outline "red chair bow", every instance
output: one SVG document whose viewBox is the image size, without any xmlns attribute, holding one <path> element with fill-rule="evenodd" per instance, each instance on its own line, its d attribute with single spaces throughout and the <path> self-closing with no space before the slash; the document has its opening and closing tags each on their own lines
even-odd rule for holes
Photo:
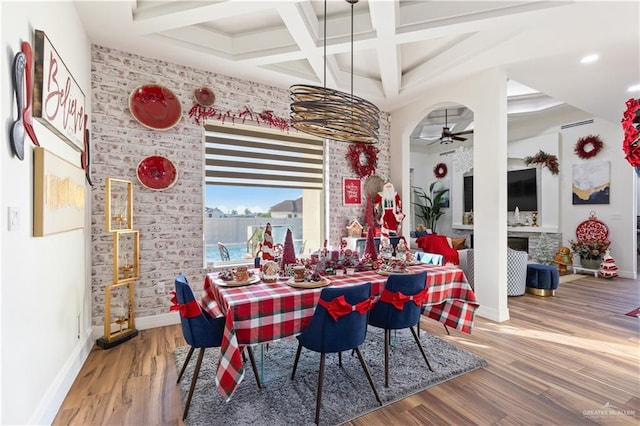
<svg viewBox="0 0 640 426">
<path fill-rule="evenodd" d="M 364 314 L 370 310 L 373 305 L 373 303 L 376 298 L 373 296 L 355 305 L 352 305 L 347 302 L 344 295 L 341 295 L 328 302 L 322 299 L 319 300 L 319 304 L 325 308 L 332 318 L 337 321 L 341 317 L 355 311 L 359 312 L 360 314 Z"/>
<path fill-rule="evenodd" d="M 172 306 L 170 306 L 170 311 L 179 311 L 181 317 L 186 318 L 192 318 L 197 317 L 201 315 L 201 307 L 195 299 L 183 304 L 178 303 L 175 291 L 171 291 L 170 293 L 173 297 L 171 299 Z"/>
<path fill-rule="evenodd" d="M 418 306 L 422 306 L 423 303 L 427 296 L 427 290 L 426 288 L 417 293 L 418 294 L 408 296 L 399 291 L 397 292 L 392 292 L 386 289 L 384 289 L 380 298 L 381 301 L 391 304 L 398 310 L 403 310 L 404 304 L 408 301 L 412 301 Z"/>
</svg>

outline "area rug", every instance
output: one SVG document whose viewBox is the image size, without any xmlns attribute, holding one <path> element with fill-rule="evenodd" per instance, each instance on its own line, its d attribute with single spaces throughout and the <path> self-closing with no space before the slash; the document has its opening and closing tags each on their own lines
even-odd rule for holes
<svg viewBox="0 0 640 426">
<path fill-rule="evenodd" d="M 560 276 L 559 283 L 564 283 L 576 280 L 583 278 L 587 278 L 586 277 L 585 275 L 577 274 L 566 274 L 568 275 L 564 275 Z"/>
<path fill-rule="evenodd" d="M 207 349 L 186 422 L 189 425 L 267 425 L 271 426 L 290 425 L 314 425 L 316 393 L 319 365 L 319 354 L 303 348 L 295 378 L 290 379 L 298 339 L 290 338 L 263 346 L 262 353 L 259 346 L 254 349 L 258 363 L 263 355 L 263 390 L 258 389 L 249 362 L 246 363 L 245 377 L 230 401 L 226 402 L 216 389 L 214 377 L 219 351 L 215 349 Z M 429 371 L 409 330 L 398 330 L 394 336 L 390 353 L 390 371 L 389 388 L 384 388 L 384 352 L 383 333 L 380 329 L 369 327 L 367 338 L 361 349 L 383 404 L 383 406 L 486 365 L 486 361 L 480 357 L 425 332 L 420 332 L 420 339 L 434 371 Z M 343 357 L 343 368 L 338 367 L 337 354 L 328 354 L 326 358 L 325 374 L 320 421 L 320 425 L 333 425 L 342 423 L 365 414 L 379 407 L 356 355 L 344 352 Z M 197 350 L 192 358 L 180 384 L 184 405 L 197 357 Z M 175 350 L 176 364 L 179 372 L 189 347 L 181 347 Z"/>
<path fill-rule="evenodd" d="M 625 315 L 633 317 L 640 318 L 640 307 L 639 307 L 635 309 L 625 314 Z"/>
</svg>

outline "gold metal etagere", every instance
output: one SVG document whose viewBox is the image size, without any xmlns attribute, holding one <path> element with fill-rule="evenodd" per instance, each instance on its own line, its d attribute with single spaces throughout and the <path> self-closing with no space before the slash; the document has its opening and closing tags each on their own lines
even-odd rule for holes
<svg viewBox="0 0 640 426">
<path fill-rule="evenodd" d="M 104 332 L 104 336 L 97 340 L 97 345 L 105 349 L 115 346 L 136 336 L 138 332 L 135 327 L 134 297 L 135 289 L 135 282 L 139 277 L 139 231 L 133 229 L 133 203 L 132 182 L 127 180 L 106 178 L 105 215 L 106 231 L 112 233 L 113 239 L 113 283 L 105 287 Z M 114 293 L 116 293 L 118 304 L 113 306 Z M 116 315 L 112 322 L 112 313 Z M 126 300 L 127 306 L 123 306 Z"/>
</svg>

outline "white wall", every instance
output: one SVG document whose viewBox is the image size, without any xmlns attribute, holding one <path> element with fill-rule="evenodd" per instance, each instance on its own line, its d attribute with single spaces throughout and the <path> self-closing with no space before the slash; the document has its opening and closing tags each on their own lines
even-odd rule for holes
<svg viewBox="0 0 640 426">
<path fill-rule="evenodd" d="M 33 145 L 25 136 L 25 159 L 21 161 L 14 157 L 5 135 L 0 159 L 1 231 L 1 280 L 0 295 L 2 342 L 0 370 L 2 395 L 0 424 L 46 424 L 52 421 L 66 393 L 93 343 L 89 324 L 91 299 L 90 285 L 89 210 L 90 191 L 88 185 L 85 195 L 87 203 L 85 229 L 37 238 L 32 237 Z M 23 41 L 33 42 L 34 30 L 39 29 L 45 32 L 84 92 L 87 109 L 90 115 L 90 47 L 72 2 L 1 2 L 2 87 L 1 108 L 5 132 L 17 115 L 11 80 L 11 64 Z M 80 154 L 35 120 L 34 127 L 41 146 L 79 166 Z M 17 208 L 19 213 L 19 229 L 8 232 L 7 210 L 9 206 Z"/>
<path fill-rule="evenodd" d="M 627 278 L 636 278 L 637 262 L 636 249 L 636 230 L 637 181 L 634 170 L 624 158 L 622 148 L 623 134 L 620 124 L 612 123 L 596 118 L 593 124 L 571 127 L 561 131 L 561 145 L 563 162 L 561 172 L 561 223 L 564 243 L 568 246 L 568 240 L 575 239 L 575 229 L 583 221 L 588 219 L 591 211 L 595 212 L 598 219 L 604 222 L 609 228 L 611 244 L 611 255 L 615 258 L 619 276 Z M 596 161 L 610 161 L 610 203 L 605 205 L 572 205 L 572 164 Z M 602 151 L 595 157 L 585 160 L 579 158 L 573 151 L 578 138 L 590 135 L 599 135 L 604 144 Z"/>
</svg>

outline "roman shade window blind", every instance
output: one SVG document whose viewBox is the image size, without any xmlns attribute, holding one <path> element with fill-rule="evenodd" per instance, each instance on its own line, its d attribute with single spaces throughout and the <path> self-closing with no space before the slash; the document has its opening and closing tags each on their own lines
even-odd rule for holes
<svg viewBox="0 0 640 426">
<path fill-rule="evenodd" d="M 205 128 L 205 182 L 209 185 L 223 185 L 310 189 L 323 190 L 324 141 L 305 134 L 290 134 L 285 132 L 240 125 L 221 125 L 206 123 Z"/>
</svg>

